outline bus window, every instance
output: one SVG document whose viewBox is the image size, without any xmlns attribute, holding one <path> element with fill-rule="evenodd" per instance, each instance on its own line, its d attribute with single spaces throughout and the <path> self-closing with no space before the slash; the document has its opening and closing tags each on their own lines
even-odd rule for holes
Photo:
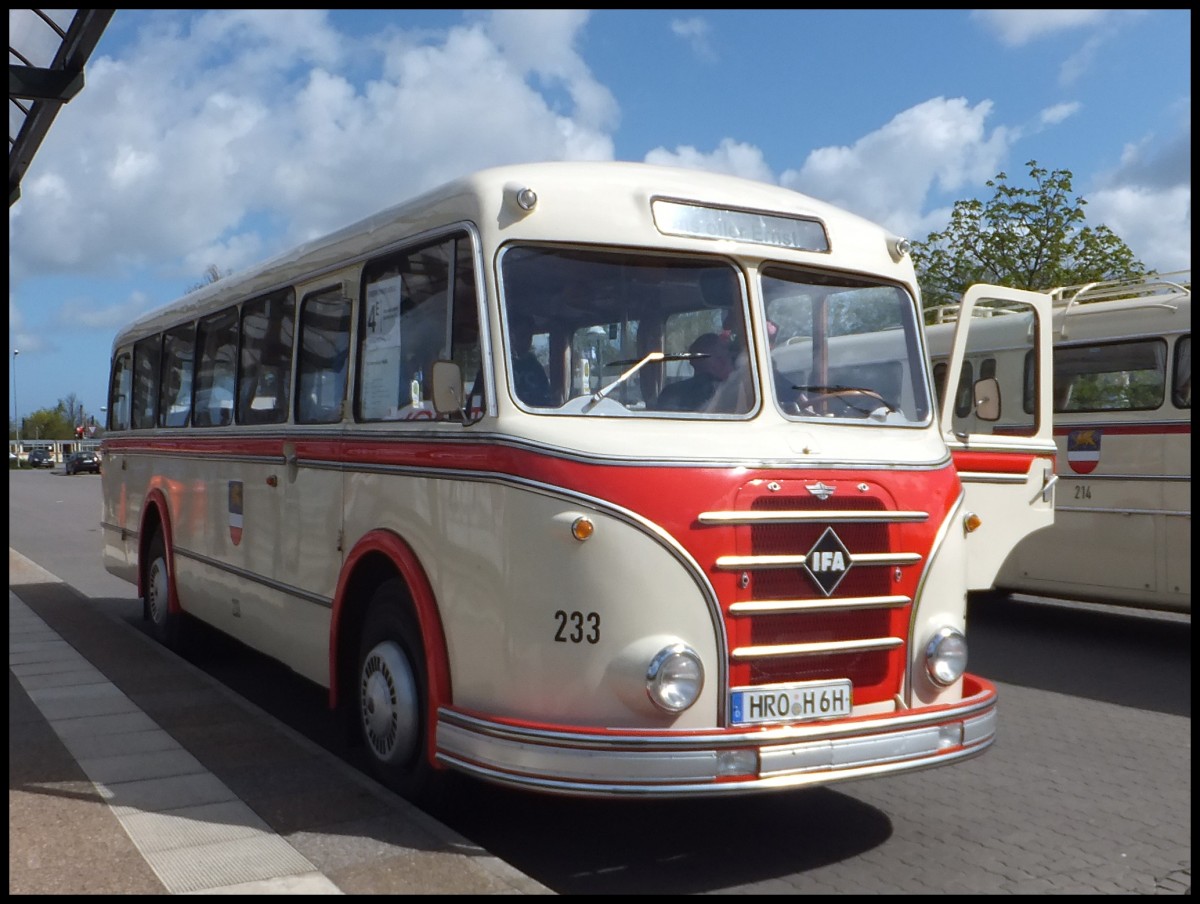
<svg viewBox="0 0 1200 904">
<path fill-rule="evenodd" d="M 309 295 L 302 302 L 300 321 L 300 350 L 297 372 L 297 422 L 309 424 L 336 423 L 342 420 L 342 402 L 345 397 L 345 388 L 350 326 L 351 306 L 340 286 Z"/>
<path fill-rule="evenodd" d="M 479 364 L 478 346 L 479 332 L 469 240 L 461 234 L 430 245 L 406 250 L 369 263 L 364 274 L 365 315 L 360 326 L 358 413 L 359 420 L 426 420 L 434 418 L 429 382 L 434 360 L 456 360 L 466 381 L 475 377 Z"/>
<path fill-rule="evenodd" d="M 1159 408 L 1164 400 L 1166 380 L 1166 342 L 1160 339 L 1078 345 L 1061 345 L 1056 347 L 1054 363 L 1055 412 L 1129 410 L 1149 410 Z"/>
<path fill-rule="evenodd" d="M 658 393 L 670 383 L 690 377 L 691 343 L 704 331 L 717 331 L 733 309 L 744 319 L 744 297 L 736 271 L 724 262 L 615 251 L 585 251 L 542 246 L 509 248 L 501 259 L 510 380 L 519 372 L 530 349 L 547 375 L 551 391 L 548 405 L 523 398 L 515 383 L 509 391 L 520 406 L 545 414 L 688 416 L 695 414 L 747 415 L 757 402 L 749 377 L 748 336 L 725 337 L 731 359 L 739 364 L 724 381 L 719 381 L 704 404 L 689 411 L 661 411 L 654 406 Z M 512 346 L 521 324 L 531 324 L 532 339 L 523 349 Z"/>
<path fill-rule="evenodd" d="M 132 354 L 130 349 L 123 349 L 116 354 L 113 363 L 109 402 L 108 430 L 128 430 L 131 422 L 130 412 L 131 400 Z"/>
<path fill-rule="evenodd" d="M 287 420 L 289 407 L 295 299 L 290 289 L 267 297 L 247 302 L 243 307 L 237 419 L 239 423 L 250 424 L 280 423 Z"/>
<path fill-rule="evenodd" d="M 193 425 L 198 427 L 225 426 L 233 423 L 233 404 L 236 375 L 236 357 L 238 333 L 238 318 L 236 309 L 232 308 L 200 321 L 197 333 L 199 354 L 195 381 L 193 407 L 194 412 Z"/>
<path fill-rule="evenodd" d="M 1176 347 L 1176 351 L 1173 382 L 1172 397 L 1175 406 L 1179 408 L 1190 408 L 1191 397 L 1190 392 L 1190 335 L 1179 338 Z"/>
<path fill-rule="evenodd" d="M 146 429 L 156 427 L 156 414 L 159 374 L 161 336 L 155 335 L 142 340 L 134 345 L 134 371 L 132 413 L 132 429 Z"/>
<path fill-rule="evenodd" d="M 194 354 L 194 329 L 191 323 L 168 332 L 164 336 L 162 380 L 158 410 L 159 425 L 165 427 L 183 427 L 190 423 Z"/>
<path fill-rule="evenodd" d="M 918 317 L 911 297 L 898 287 L 859 279 L 778 268 L 767 268 L 762 278 L 767 320 L 777 329 L 770 339 L 776 402 L 786 415 L 802 418 L 872 419 L 892 424 L 927 424 L 931 410 L 921 369 L 912 365 L 918 358 Z"/>
</svg>

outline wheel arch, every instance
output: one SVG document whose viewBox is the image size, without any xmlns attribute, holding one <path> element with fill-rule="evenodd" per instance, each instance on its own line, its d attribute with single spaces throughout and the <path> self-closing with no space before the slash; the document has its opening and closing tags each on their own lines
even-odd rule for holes
<svg viewBox="0 0 1200 904">
<path fill-rule="evenodd" d="M 144 565 L 149 545 L 155 533 L 162 531 L 164 550 L 168 565 L 168 606 L 172 613 L 182 612 L 179 602 L 175 577 L 173 536 L 166 497 L 158 488 L 148 491 L 143 504 L 138 539 L 137 588 L 139 597 L 145 599 L 145 570 Z"/>
<path fill-rule="evenodd" d="M 406 590 L 406 598 L 398 601 L 411 609 L 419 627 L 427 672 L 428 700 L 428 736 L 432 737 L 437 708 L 450 700 L 451 685 L 445 637 L 436 599 L 424 568 L 408 543 L 391 531 L 380 529 L 364 534 L 346 557 L 334 596 L 330 640 L 330 674 L 329 705 L 336 710 L 343 697 L 342 688 L 353 687 L 359 641 L 373 591 L 382 583 L 397 576 Z"/>
</svg>

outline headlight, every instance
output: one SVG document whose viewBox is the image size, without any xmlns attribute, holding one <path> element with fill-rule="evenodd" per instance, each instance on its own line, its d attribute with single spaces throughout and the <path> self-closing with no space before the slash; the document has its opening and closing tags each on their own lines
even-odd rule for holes
<svg viewBox="0 0 1200 904">
<path fill-rule="evenodd" d="M 652 660 L 646 674 L 647 691 L 652 703 L 669 713 L 678 713 L 693 705 L 700 695 L 704 681 L 703 667 L 698 654 L 684 643 L 675 643 L 663 648 Z"/>
<path fill-rule="evenodd" d="M 926 648 L 926 668 L 932 680 L 938 685 L 947 686 L 959 679 L 964 672 L 967 664 L 967 645 L 965 637 L 958 629 L 946 626 L 940 629 L 932 638 Z"/>
</svg>

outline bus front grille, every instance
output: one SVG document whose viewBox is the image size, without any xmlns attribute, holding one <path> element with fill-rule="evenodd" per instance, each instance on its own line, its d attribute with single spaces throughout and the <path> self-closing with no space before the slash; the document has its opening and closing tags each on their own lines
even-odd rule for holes
<svg viewBox="0 0 1200 904">
<path fill-rule="evenodd" d="M 735 574 L 736 598 L 727 608 L 731 687 L 848 678 L 853 682 L 855 704 L 892 700 L 901 690 L 908 647 L 909 620 L 917 570 L 924 557 L 915 547 L 917 534 L 903 526 L 927 522 L 927 511 L 898 511 L 881 491 L 821 500 L 811 493 L 798 495 L 777 491 L 769 494 L 754 494 L 744 510 L 702 513 L 700 523 L 732 525 L 737 553 L 718 557 L 716 570 Z"/>
</svg>

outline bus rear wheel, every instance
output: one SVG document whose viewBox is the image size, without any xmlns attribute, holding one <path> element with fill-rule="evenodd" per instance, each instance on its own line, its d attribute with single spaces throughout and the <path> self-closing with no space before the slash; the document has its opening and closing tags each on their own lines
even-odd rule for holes
<svg viewBox="0 0 1200 904">
<path fill-rule="evenodd" d="M 364 626 L 358 660 L 356 695 L 356 716 L 359 732 L 371 769 L 382 783 L 413 802 L 427 802 L 435 797 L 440 783 L 426 753 L 427 680 L 419 630 L 413 616 L 405 609 L 403 588 L 399 580 L 391 580 L 380 586 L 373 596 Z"/>
<path fill-rule="evenodd" d="M 151 623 L 152 634 L 159 642 L 172 649 L 178 649 L 181 639 L 181 614 L 170 612 L 170 583 L 168 566 L 162 532 L 156 532 L 147 547 L 144 563 L 143 585 L 144 589 L 143 604 L 143 617 Z"/>
</svg>

